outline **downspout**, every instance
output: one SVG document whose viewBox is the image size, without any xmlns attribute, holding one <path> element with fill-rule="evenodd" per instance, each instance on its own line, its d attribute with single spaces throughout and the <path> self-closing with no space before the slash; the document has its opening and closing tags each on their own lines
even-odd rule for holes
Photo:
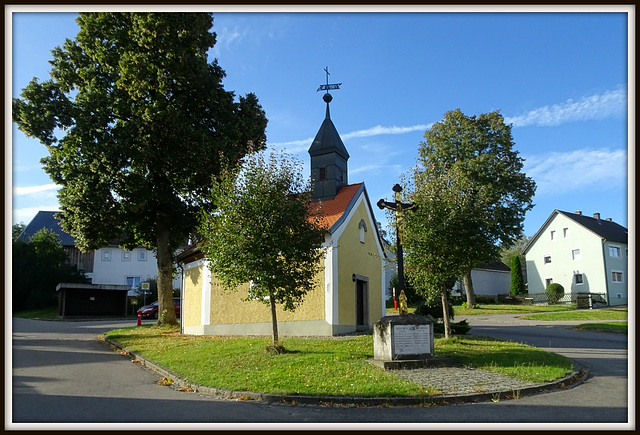
<svg viewBox="0 0 640 435">
<path fill-rule="evenodd" d="M 605 245 L 606 239 L 602 238 L 601 241 L 602 245 L 603 259 L 604 274 L 605 292 L 606 296 L 607 306 L 610 306 L 609 286 L 608 283 L 607 262 L 606 258 Z"/>
</svg>

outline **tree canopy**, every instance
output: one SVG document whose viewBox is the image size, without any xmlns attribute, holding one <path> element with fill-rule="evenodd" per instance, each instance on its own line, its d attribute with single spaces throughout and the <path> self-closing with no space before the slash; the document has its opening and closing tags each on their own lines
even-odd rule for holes
<svg viewBox="0 0 640 435">
<path fill-rule="evenodd" d="M 294 311 L 309 291 L 313 289 L 323 251 L 319 249 L 324 239 L 324 231 L 320 214 L 311 210 L 311 184 L 302 177 L 299 169 L 301 165 L 285 155 L 259 153 L 248 158 L 239 173 L 231 173 L 220 181 L 214 182 L 212 189 L 212 200 L 218 207 L 214 213 L 202 213 L 202 248 L 210 262 L 211 270 L 227 289 L 235 290 L 240 285 L 251 282 L 250 291 L 247 300 L 258 300 L 271 306 L 273 329 L 273 345 L 278 346 L 277 323 L 275 305 L 280 303 L 285 310 Z"/>
<path fill-rule="evenodd" d="M 14 311 L 49 307 L 57 305 L 56 287 L 60 282 L 83 283 L 87 281 L 85 275 L 74 267 L 66 263 L 66 253 L 56 234 L 46 229 L 42 229 L 34 234 L 27 243 L 20 240 L 13 240 L 12 247 L 12 301 Z"/>
<path fill-rule="evenodd" d="M 58 197 L 62 211 L 60 218 L 63 229 L 75 237 L 79 247 L 84 250 L 97 249 L 116 239 L 126 248 L 141 245 L 156 250 L 160 311 L 167 309 L 166 323 L 175 323 L 172 294 L 173 254 L 195 228 L 199 211 L 214 208 L 208 192 L 211 181 L 228 167 L 233 167 L 246 153 L 265 148 L 266 117 L 254 93 L 236 99 L 234 92 L 224 90 L 222 83 L 225 73 L 215 60 L 208 62 L 208 51 L 216 43 L 216 34 L 212 32 L 213 18 L 210 13 L 81 13 L 78 19 L 80 30 L 75 38 L 54 49 L 49 81 L 40 82 L 34 78 L 13 103 L 13 118 L 21 131 L 46 145 L 50 155 L 42 159 L 45 170 L 61 188 Z"/>
<path fill-rule="evenodd" d="M 458 109 L 447 113 L 425 133 L 425 141 L 420 144 L 418 164 L 412 175 L 413 189 L 412 200 L 418 204 L 418 211 L 407 218 L 407 232 L 408 264 L 412 265 L 415 288 L 426 287 L 439 293 L 453 281 L 463 276 L 469 276 L 472 268 L 499 258 L 500 244 L 512 243 L 522 232 L 525 213 L 534 206 L 531 202 L 535 189 L 535 182 L 522 172 L 523 160 L 515 149 L 510 127 L 498 111 L 468 117 Z M 467 286 L 468 306 L 475 305 L 472 289 Z M 419 282 L 414 280 L 420 275 Z"/>
</svg>

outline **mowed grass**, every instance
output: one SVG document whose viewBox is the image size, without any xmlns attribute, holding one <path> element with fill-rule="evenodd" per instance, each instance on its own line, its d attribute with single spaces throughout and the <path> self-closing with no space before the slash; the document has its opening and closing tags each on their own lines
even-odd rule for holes
<svg viewBox="0 0 640 435">
<path fill-rule="evenodd" d="M 568 311 L 575 310 L 575 306 L 567 305 L 526 305 L 504 304 L 479 304 L 475 309 L 468 309 L 460 305 L 453 306 L 455 316 L 485 315 L 508 314 L 543 313 L 549 312 Z"/>
<path fill-rule="evenodd" d="M 347 338 L 286 338 L 280 341 L 287 349 L 287 353 L 275 355 L 265 351 L 271 340 L 266 337 L 213 337 L 180 335 L 176 328 L 149 326 L 141 326 L 110 331 L 105 336 L 133 352 L 143 356 L 192 383 L 215 388 L 277 394 L 320 396 L 377 397 L 422 396 L 440 394 L 436 388 L 417 385 L 369 364 L 365 360 L 373 358 L 373 336 L 364 335 Z M 520 344 L 476 337 L 455 337 L 448 339 L 435 339 L 436 356 L 453 356 L 463 363 L 476 368 L 485 369 L 536 382 L 543 382 L 559 378 L 572 371 L 572 362 L 564 357 Z"/>
<path fill-rule="evenodd" d="M 628 320 L 628 312 L 627 308 L 621 309 L 612 308 L 610 309 L 585 310 L 557 313 L 550 313 L 534 314 L 521 317 L 521 319 L 528 320 L 559 321 L 610 320 Z"/>
</svg>

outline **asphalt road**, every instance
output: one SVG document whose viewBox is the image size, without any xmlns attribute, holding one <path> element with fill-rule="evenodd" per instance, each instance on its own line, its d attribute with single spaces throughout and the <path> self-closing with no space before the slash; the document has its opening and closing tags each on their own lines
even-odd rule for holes
<svg viewBox="0 0 640 435">
<path fill-rule="evenodd" d="M 5 350 L 6 361 L 11 351 L 12 375 L 5 384 L 5 429 L 51 429 L 74 428 L 127 430 L 154 429 L 176 430 L 210 428 L 234 428 L 262 429 L 283 428 L 297 428 L 299 424 L 315 423 L 324 428 L 387 429 L 438 428 L 482 429 L 527 423 L 525 428 L 552 428 L 627 429 L 635 427 L 635 401 L 629 413 L 627 335 L 571 330 L 567 322 L 535 323 L 518 320 L 513 316 L 470 317 L 471 333 L 522 342 L 568 356 L 589 369 L 590 375 L 586 382 L 569 389 L 504 401 L 428 407 L 335 407 L 312 405 L 298 406 L 242 401 L 221 400 L 193 393 L 181 392 L 158 384 L 159 376 L 115 352 L 96 337 L 105 331 L 134 324 L 119 321 L 67 322 L 12 319 L 12 347 Z"/>
</svg>

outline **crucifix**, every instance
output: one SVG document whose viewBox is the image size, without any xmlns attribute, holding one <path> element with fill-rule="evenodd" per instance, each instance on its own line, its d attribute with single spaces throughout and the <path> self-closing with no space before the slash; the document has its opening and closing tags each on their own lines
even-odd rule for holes
<svg viewBox="0 0 640 435">
<path fill-rule="evenodd" d="M 387 208 L 387 209 L 395 211 L 396 223 L 397 249 L 398 273 L 398 285 L 401 295 L 404 296 L 404 281 L 403 258 L 403 253 L 402 246 L 404 234 L 404 211 L 416 210 L 417 206 L 415 203 L 403 203 L 401 200 L 401 194 L 402 188 L 399 184 L 395 184 L 392 189 L 395 193 L 394 196 L 395 202 L 388 202 L 381 199 L 377 202 L 377 206 L 381 209 Z M 400 315 L 407 314 L 406 308 L 401 302 Z"/>
</svg>

